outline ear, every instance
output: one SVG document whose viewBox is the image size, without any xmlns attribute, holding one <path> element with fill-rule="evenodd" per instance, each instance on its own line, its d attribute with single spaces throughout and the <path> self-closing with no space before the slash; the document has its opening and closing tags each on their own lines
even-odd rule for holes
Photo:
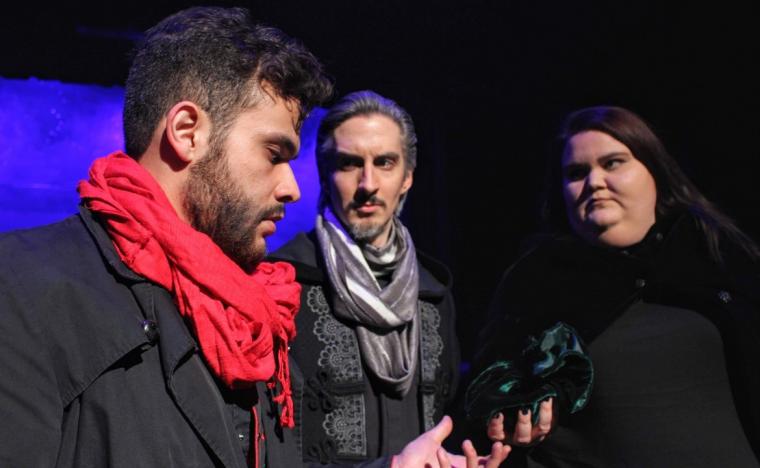
<svg viewBox="0 0 760 468">
<path fill-rule="evenodd" d="M 413 183 L 413 170 L 409 170 L 406 174 L 401 188 L 401 194 L 405 194 L 411 187 Z"/>
<path fill-rule="evenodd" d="M 168 112 L 166 116 L 166 140 L 180 160 L 186 163 L 192 163 L 204 155 L 207 149 L 211 128 L 210 118 L 198 105 L 190 101 L 182 101 L 175 104 Z"/>
</svg>

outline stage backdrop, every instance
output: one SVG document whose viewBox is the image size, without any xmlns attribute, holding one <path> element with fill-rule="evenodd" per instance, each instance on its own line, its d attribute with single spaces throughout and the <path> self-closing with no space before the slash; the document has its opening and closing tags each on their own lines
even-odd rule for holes
<svg viewBox="0 0 760 468">
<path fill-rule="evenodd" d="M 76 189 L 77 182 L 86 177 L 89 166 L 94 159 L 123 148 L 122 120 L 123 88 L 63 83 L 36 79 L 18 80 L 0 78 L 0 191 L 0 231 L 30 227 L 54 222 L 75 213 L 78 200 Z M 301 148 L 298 158 L 291 164 L 301 190 L 301 200 L 286 206 L 286 219 L 277 225 L 277 232 L 266 241 L 271 252 L 300 231 L 312 229 L 314 223 L 319 186 L 314 155 L 315 132 L 324 110 L 316 109 L 303 124 Z"/>
</svg>

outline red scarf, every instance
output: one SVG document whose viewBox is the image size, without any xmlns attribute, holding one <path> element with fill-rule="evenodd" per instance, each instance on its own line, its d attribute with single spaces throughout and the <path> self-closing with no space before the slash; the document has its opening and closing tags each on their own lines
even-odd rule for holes
<svg viewBox="0 0 760 468">
<path fill-rule="evenodd" d="M 182 316 L 191 323 L 206 361 L 215 375 L 231 388 L 250 388 L 257 381 L 265 381 L 274 394 L 273 400 L 282 405 L 280 424 L 289 428 L 294 425 L 288 357 L 288 344 L 296 335 L 294 316 L 300 307 L 300 285 L 295 282 L 295 270 L 287 263 L 260 263 L 253 274 L 247 274 L 236 264 L 206 235 L 197 231 L 179 218 L 162 189 L 148 171 L 124 153 L 117 152 L 94 161 L 89 171 L 90 181 L 80 181 L 78 190 L 87 207 L 105 221 L 107 230 L 120 257 L 129 268 L 170 291 Z"/>
</svg>

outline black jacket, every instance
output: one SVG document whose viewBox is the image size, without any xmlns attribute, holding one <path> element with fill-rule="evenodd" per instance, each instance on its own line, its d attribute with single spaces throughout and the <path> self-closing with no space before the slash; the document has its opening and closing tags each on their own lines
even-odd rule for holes
<svg viewBox="0 0 760 468">
<path fill-rule="evenodd" d="M 296 419 L 303 428 L 299 433 L 305 460 L 312 462 L 356 462 L 397 453 L 409 442 L 440 419 L 445 406 L 454 394 L 458 377 L 459 354 L 455 330 L 453 302 L 450 291 L 450 274 L 443 265 L 418 252 L 420 281 L 419 292 L 421 320 L 420 366 L 413 387 L 403 399 L 391 398 L 367 373 L 362 364 L 352 325 L 337 320 L 331 312 L 332 293 L 314 231 L 308 234 L 301 233 L 272 255 L 272 260 L 286 260 L 296 267 L 297 279 L 302 285 L 301 309 L 296 318 L 298 334 L 292 345 L 291 355 L 305 375 L 304 393 L 296 396 Z"/>
<path fill-rule="evenodd" d="M 760 278 L 757 267 L 740 251 L 727 242 L 722 244 L 726 267 L 720 267 L 710 259 L 703 235 L 691 215 L 684 215 L 670 223 L 658 223 L 639 246 L 626 250 L 616 250 L 593 247 L 573 236 L 538 238 L 531 249 L 507 271 L 498 288 L 490 310 L 491 321 L 485 330 L 482 347 L 476 356 L 473 375 L 495 360 L 514 358 L 525 345 L 526 336 L 537 334 L 560 320 L 573 326 L 588 345 L 637 300 L 689 309 L 700 313 L 714 323 L 722 335 L 731 388 L 742 425 L 755 454 L 760 458 L 760 361 Z"/>
<path fill-rule="evenodd" d="M 106 232 L 85 208 L 78 215 L 45 227 L 0 235 L 0 403 L 0 467 L 78 467 L 82 466 L 147 467 L 191 467 L 222 466 L 244 468 L 252 403 L 267 401 L 265 391 L 227 391 L 212 377 L 199 353 L 195 340 L 182 320 L 169 292 L 130 271 L 119 259 Z M 259 403 L 258 407 L 266 439 L 265 460 L 270 467 L 297 467 L 300 460 L 291 432 L 278 430 L 272 407 Z"/>
</svg>

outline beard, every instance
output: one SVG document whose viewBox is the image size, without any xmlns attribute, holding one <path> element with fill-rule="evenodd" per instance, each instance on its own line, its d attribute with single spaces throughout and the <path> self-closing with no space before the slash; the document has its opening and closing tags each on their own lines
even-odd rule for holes
<svg viewBox="0 0 760 468">
<path fill-rule="evenodd" d="M 247 196 L 231 176 L 223 146 L 212 140 L 207 155 L 200 161 L 191 167 L 188 179 L 185 187 L 183 205 L 193 228 L 208 235 L 226 255 L 246 271 L 251 271 L 266 255 L 266 244 L 263 240 L 259 246 L 256 238 L 258 225 L 265 219 L 284 212 L 284 204 L 278 203 L 269 207 L 259 207 L 251 197 Z"/>
<path fill-rule="evenodd" d="M 346 222 L 346 227 L 352 238 L 358 244 L 370 243 L 383 233 L 384 228 L 392 221 L 389 218 L 385 223 L 379 222 L 366 221 Z M 385 207 L 386 203 L 374 194 L 368 194 L 360 190 L 357 193 L 354 200 L 350 203 L 349 208 L 355 210 L 366 203 L 370 203 L 378 206 Z"/>
<path fill-rule="evenodd" d="M 359 244 L 370 243 L 378 237 L 383 232 L 384 228 L 387 223 L 383 224 L 379 223 L 362 223 L 352 223 L 348 224 L 348 230 L 353 240 Z"/>
</svg>

